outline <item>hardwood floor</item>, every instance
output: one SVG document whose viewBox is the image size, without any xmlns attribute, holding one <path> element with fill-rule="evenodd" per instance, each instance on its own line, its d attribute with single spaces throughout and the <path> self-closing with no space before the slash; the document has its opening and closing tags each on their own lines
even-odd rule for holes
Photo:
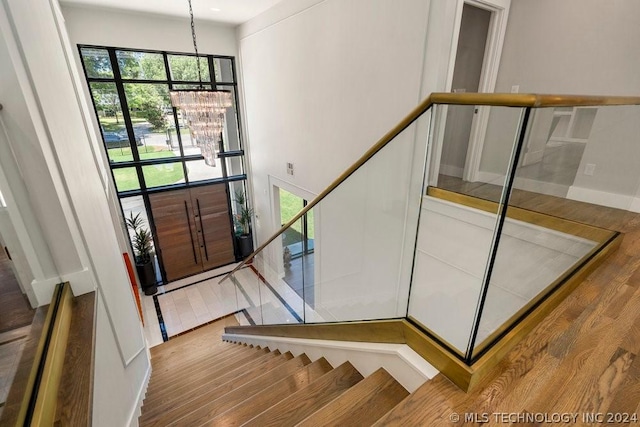
<svg viewBox="0 0 640 427">
<path fill-rule="evenodd" d="M 559 198 L 515 190 L 511 203 L 520 207 L 626 233 L 621 248 L 609 258 L 496 366 L 488 377 L 470 393 L 465 393 L 440 374 L 403 400 L 374 425 L 381 426 L 521 425 L 553 425 L 543 418 L 551 418 L 555 412 L 572 420 L 564 425 L 632 425 L 640 422 L 640 346 L 640 215 L 621 210 L 591 205 Z M 219 340 L 223 325 L 214 325 L 183 336 L 152 349 L 154 372 L 179 358 L 190 358 L 203 346 L 202 337 L 193 334 L 208 334 L 206 339 Z M 500 189 L 491 185 L 463 183 L 459 180 L 447 178 L 440 181 L 440 187 L 497 201 Z M 215 418 L 215 425 L 225 425 L 240 412 L 253 411 L 248 420 L 266 408 L 252 409 L 254 401 L 249 400 Z M 630 423 L 607 422 L 607 413 L 630 415 Z M 604 416 L 603 422 L 585 421 L 588 416 L 599 417 Z M 531 416 L 531 422 L 518 422 L 517 417 Z M 271 396 L 283 387 L 275 388 L 264 396 Z M 194 351 L 182 351 L 182 343 Z"/>
<path fill-rule="evenodd" d="M 465 421 L 465 413 L 479 421 L 485 413 L 490 418 L 486 425 L 506 425 L 497 413 L 570 413 L 578 416 L 577 423 L 583 425 L 595 424 L 580 421 L 585 414 L 606 412 L 636 414 L 640 419 L 640 360 L 637 356 L 640 349 L 640 214 L 516 190 L 511 203 L 520 207 L 626 233 L 621 248 L 610 257 L 500 363 L 486 380 L 470 393 L 463 393 L 441 374 L 423 386 L 381 421 L 379 425 L 479 425 L 479 422 Z M 441 187 L 479 197 L 495 199 L 498 189 L 491 185 L 466 184 L 448 178 L 439 182 Z M 460 415 L 460 422 L 450 422 Z"/>
</svg>

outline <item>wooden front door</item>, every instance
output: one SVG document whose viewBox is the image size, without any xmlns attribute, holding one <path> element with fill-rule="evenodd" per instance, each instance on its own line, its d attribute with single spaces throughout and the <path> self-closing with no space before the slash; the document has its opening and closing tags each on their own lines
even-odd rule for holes
<svg viewBox="0 0 640 427">
<path fill-rule="evenodd" d="M 194 210 L 202 260 L 203 270 L 208 270 L 212 268 L 230 263 L 235 261 L 233 241 L 233 236 L 229 214 L 226 184 L 215 184 L 210 186 L 191 188 L 191 203 Z"/>
<path fill-rule="evenodd" d="M 167 282 L 198 273 L 235 261 L 232 230 L 229 214 L 226 184 L 214 184 L 208 186 L 157 193 L 149 196 L 159 247 L 157 252 L 161 255 Z"/>
</svg>

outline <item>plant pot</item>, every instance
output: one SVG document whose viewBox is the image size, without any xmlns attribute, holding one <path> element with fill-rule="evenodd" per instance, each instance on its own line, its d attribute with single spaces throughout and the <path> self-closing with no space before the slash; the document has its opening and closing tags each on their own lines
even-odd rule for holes
<svg viewBox="0 0 640 427">
<path fill-rule="evenodd" d="M 141 287 L 145 295 L 154 295 L 157 291 L 156 276 L 153 261 L 148 262 L 148 263 L 140 265 L 141 264 L 136 264 L 136 268 Z"/>
<path fill-rule="evenodd" d="M 238 250 L 239 258 L 244 259 L 250 255 L 253 251 L 253 243 L 251 234 L 245 234 L 236 236 L 237 246 Z"/>
</svg>

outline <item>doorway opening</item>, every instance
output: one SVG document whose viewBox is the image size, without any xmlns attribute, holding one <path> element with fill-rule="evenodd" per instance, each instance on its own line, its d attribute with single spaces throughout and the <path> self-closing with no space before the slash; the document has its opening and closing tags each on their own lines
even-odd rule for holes
<svg viewBox="0 0 640 427">
<path fill-rule="evenodd" d="M 501 54 L 505 36 L 510 4 L 510 0 L 457 0 L 455 15 L 452 30 L 452 40 L 445 91 L 460 93 L 468 92 L 489 93 L 494 91 L 496 83 Z M 472 106 L 440 106 L 438 109 L 437 130 L 430 170 L 430 182 L 437 183 L 440 174 L 470 182 L 482 181 L 480 167 L 485 136 L 492 107 Z M 516 86 L 512 91 L 519 91 Z"/>
<path fill-rule="evenodd" d="M 452 82 L 452 89 L 453 93 L 479 92 L 492 14 L 489 10 L 482 9 L 464 2 Z M 474 105 L 467 106 L 448 106 L 442 150 L 441 173 L 463 179 L 465 168 L 468 168 L 469 149 L 474 117 L 479 111 Z"/>
<path fill-rule="evenodd" d="M 296 221 L 293 226 L 282 235 L 282 247 L 284 270 L 284 280 L 310 307 L 314 307 L 314 253 L 315 231 L 313 209 Z M 281 226 L 289 221 L 303 208 L 308 204 L 306 200 L 279 187 L 279 201 Z"/>
</svg>

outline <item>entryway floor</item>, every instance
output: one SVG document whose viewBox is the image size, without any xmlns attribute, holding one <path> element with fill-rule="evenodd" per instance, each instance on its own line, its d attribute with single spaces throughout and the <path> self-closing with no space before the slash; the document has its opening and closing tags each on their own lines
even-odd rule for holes
<svg viewBox="0 0 640 427">
<path fill-rule="evenodd" d="M 158 287 L 158 293 L 152 296 L 141 295 L 144 310 L 145 334 L 149 346 L 153 347 L 185 333 L 226 317 L 234 324 L 276 324 L 297 323 L 323 320 L 308 305 L 304 305 L 299 295 L 281 279 L 266 278 L 258 276 L 252 266 L 247 266 L 235 273 L 233 278 L 219 283 L 222 278 L 238 264 L 234 263 L 220 268 Z"/>
</svg>

